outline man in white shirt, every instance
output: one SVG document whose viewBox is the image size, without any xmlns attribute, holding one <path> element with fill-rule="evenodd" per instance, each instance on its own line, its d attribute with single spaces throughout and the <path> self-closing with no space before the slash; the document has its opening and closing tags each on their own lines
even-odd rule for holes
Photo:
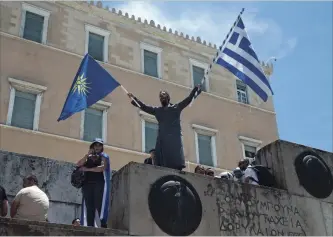
<svg viewBox="0 0 333 237">
<path fill-rule="evenodd" d="M 243 176 L 241 178 L 242 182 L 251 184 L 255 185 L 259 185 L 258 183 L 258 179 L 257 175 L 255 171 L 250 164 L 250 163 L 249 159 L 242 159 L 238 164 L 238 168 L 243 172 Z"/>
<path fill-rule="evenodd" d="M 49 207 L 49 199 L 45 193 L 40 189 L 38 187 L 38 181 L 35 175 L 30 175 L 23 179 L 23 189 L 20 190 L 13 201 L 10 212 L 11 218 L 23 219 L 37 221 L 47 221 L 47 214 Z"/>
<path fill-rule="evenodd" d="M 243 176 L 244 183 L 248 183 L 254 185 L 259 185 L 258 181 L 258 177 L 255 171 L 252 167 L 251 165 L 248 165 L 244 172 L 244 178 Z"/>
</svg>

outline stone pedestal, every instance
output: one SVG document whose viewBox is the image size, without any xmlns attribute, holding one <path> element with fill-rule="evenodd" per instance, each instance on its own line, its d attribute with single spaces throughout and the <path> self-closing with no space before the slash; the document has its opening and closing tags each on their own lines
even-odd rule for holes
<svg viewBox="0 0 333 237">
<path fill-rule="evenodd" d="M 131 162 L 116 173 L 112 179 L 112 185 L 111 206 L 109 218 L 109 227 L 124 230 L 128 230 L 130 235 L 167 235 L 156 223 L 154 218 L 162 218 L 152 216 L 150 211 L 149 204 L 162 207 L 167 205 L 167 199 L 157 198 L 154 200 L 149 200 L 149 194 L 153 187 L 160 178 L 168 176 L 174 176 L 182 178 L 189 182 L 193 187 L 200 199 L 198 205 L 189 208 L 195 208 L 201 205 L 201 217 L 198 226 L 194 226 L 194 235 L 219 235 L 219 221 L 215 196 L 205 195 L 206 186 L 215 187 L 215 183 L 212 178 L 206 177 L 191 173 L 180 172 L 175 170 L 147 165 Z M 176 220 L 174 225 L 177 230 L 171 230 L 170 223 L 172 220 L 165 218 L 163 222 L 167 223 L 166 225 L 174 235 L 179 235 L 183 230 L 177 225 Z M 175 212 L 174 217 L 177 221 L 177 217 L 182 215 L 181 212 L 178 216 Z M 160 215 L 169 215 L 165 209 L 165 213 L 160 213 Z M 177 195 L 171 191 L 171 196 Z M 168 202 L 173 202 L 172 197 Z M 188 206 L 184 208 L 188 211 Z"/>
<path fill-rule="evenodd" d="M 113 229 L 125 230 L 131 235 L 192 235 L 196 236 L 259 235 L 333 235 L 333 221 L 332 217 L 333 209 L 332 203 L 326 202 L 313 198 L 294 195 L 282 190 L 237 183 L 191 173 L 177 171 L 150 165 L 140 164 L 131 162 L 114 175 L 112 180 L 113 188 L 111 199 L 111 206 L 108 226 Z"/>
<path fill-rule="evenodd" d="M 331 179 L 329 175 L 324 180 L 331 180 L 333 174 L 333 155 L 332 153 L 293 143 L 281 140 L 278 140 L 262 148 L 257 155 L 257 163 L 269 167 L 276 178 L 279 188 L 282 189 L 287 190 L 289 193 L 307 197 L 317 198 L 323 201 L 333 203 L 333 182 L 330 186 L 328 182 L 320 182 L 316 184 L 316 175 L 312 183 L 313 184 L 301 184 L 301 180 L 298 176 L 296 170 L 295 161 L 296 159 L 301 160 L 305 157 L 308 156 L 316 157 L 322 161 L 331 174 Z M 316 195 L 316 192 L 309 193 L 304 186 L 310 186 L 312 185 L 317 185 L 321 189 L 326 189 L 325 193 L 330 194 L 326 197 L 318 197 L 321 195 Z M 319 172 L 317 177 L 322 174 L 324 172 Z"/>
</svg>

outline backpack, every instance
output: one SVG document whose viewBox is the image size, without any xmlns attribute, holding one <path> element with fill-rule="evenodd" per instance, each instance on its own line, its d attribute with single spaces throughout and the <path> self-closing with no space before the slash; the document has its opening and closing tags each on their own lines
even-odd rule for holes
<svg viewBox="0 0 333 237">
<path fill-rule="evenodd" d="M 78 189 L 82 187 L 85 179 L 85 174 L 84 172 L 79 170 L 80 167 L 76 167 L 75 171 L 74 169 L 71 175 L 71 183 L 73 187 L 78 188 Z"/>
<path fill-rule="evenodd" d="M 259 165 L 255 165 L 255 166 L 248 167 L 251 168 L 256 172 L 258 179 L 259 180 L 254 180 L 252 177 L 251 179 L 259 184 L 259 185 L 269 187 L 276 187 L 276 183 L 275 178 L 271 173 L 269 170 L 270 168 L 263 166 Z"/>
</svg>

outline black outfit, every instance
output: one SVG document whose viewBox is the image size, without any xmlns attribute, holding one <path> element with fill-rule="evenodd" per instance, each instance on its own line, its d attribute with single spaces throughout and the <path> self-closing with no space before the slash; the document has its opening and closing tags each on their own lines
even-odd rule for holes
<svg viewBox="0 0 333 237">
<path fill-rule="evenodd" d="M 2 209 L 3 203 L 4 201 L 8 201 L 8 200 L 5 189 L 1 186 L 0 187 L 0 217 L 2 213 Z"/>
<path fill-rule="evenodd" d="M 147 157 L 144 161 L 144 164 L 148 164 L 152 165 L 152 159 L 150 156 L 148 159 Z"/>
<path fill-rule="evenodd" d="M 85 202 L 87 218 L 87 226 L 94 226 L 95 214 L 97 209 L 100 217 L 101 213 L 102 201 L 103 200 L 104 184 L 105 184 L 103 172 L 91 172 L 87 171 L 85 174 L 85 180 L 82 189 L 83 197 Z M 101 166 L 102 162 L 102 156 L 98 156 L 93 159 L 93 156 L 89 156 L 84 166 L 88 168 L 92 168 L 96 167 Z M 101 222 L 101 227 L 106 227 L 106 223 Z"/>
<path fill-rule="evenodd" d="M 5 189 L 1 186 L 0 187 L 0 202 L 2 202 L 6 200 L 8 200 Z"/>
<path fill-rule="evenodd" d="M 147 113 L 155 116 L 158 122 L 159 126 L 158 135 L 155 148 L 155 165 L 160 166 L 166 167 L 174 169 L 181 170 L 185 168 L 185 164 L 183 148 L 180 118 L 181 112 L 185 108 L 191 103 L 192 99 L 197 91 L 200 93 L 201 91 L 196 86 L 191 92 L 189 96 L 182 101 L 176 104 L 170 104 L 164 107 L 154 107 L 146 105 L 135 97 L 134 98 L 138 103 L 141 107 L 140 109 Z M 138 107 L 134 101 L 131 101 L 132 105 Z"/>
</svg>

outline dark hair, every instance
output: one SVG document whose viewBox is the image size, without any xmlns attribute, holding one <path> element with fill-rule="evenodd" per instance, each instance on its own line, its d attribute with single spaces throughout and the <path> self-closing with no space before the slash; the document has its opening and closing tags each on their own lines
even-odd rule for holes
<svg viewBox="0 0 333 237">
<path fill-rule="evenodd" d="M 93 149 L 94 145 L 97 143 L 102 145 L 102 149 L 101 152 L 104 152 L 104 145 L 100 143 L 96 142 L 95 142 L 91 144 L 89 148 L 92 149 Z"/>
<path fill-rule="evenodd" d="M 170 101 L 170 94 L 166 91 L 162 90 L 161 92 L 160 90 L 159 96 L 162 95 L 160 94 L 164 92 L 166 95 L 169 103 Z"/>
<path fill-rule="evenodd" d="M 200 169 L 201 169 L 203 168 L 199 165 L 197 165 L 194 171 L 195 171 L 195 173 Z"/>
<path fill-rule="evenodd" d="M 77 220 L 81 221 L 80 220 L 79 218 L 75 218 L 72 222 L 73 225 Z"/>
<path fill-rule="evenodd" d="M 250 162 L 249 159 L 243 159 L 238 162 L 238 167 L 242 165 L 243 163 L 247 163 L 249 165 Z"/>
<path fill-rule="evenodd" d="M 205 174 L 210 174 L 210 173 L 214 174 L 214 172 L 211 168 L 207 168 L 205 171 Z"/>
<path fill-rule="evenodd" d="M 25 177 L 26 180 L 34 182 L 35 185 L 38 185 L 38 180 L 36 176 L 34 175 L 29 175 Z"/>
<path fill-rule="evenodd" d="M 159 94 L 163 93 L 164 92 L 170 99 L 170 94 L 166 91 L 165 90 L 161 90 Z"/>
<path fill-rule="evenodd" d="M 149 153 L 157 151 L 155 149 L 151 149 L 149 152 Z"/>
</svg>

